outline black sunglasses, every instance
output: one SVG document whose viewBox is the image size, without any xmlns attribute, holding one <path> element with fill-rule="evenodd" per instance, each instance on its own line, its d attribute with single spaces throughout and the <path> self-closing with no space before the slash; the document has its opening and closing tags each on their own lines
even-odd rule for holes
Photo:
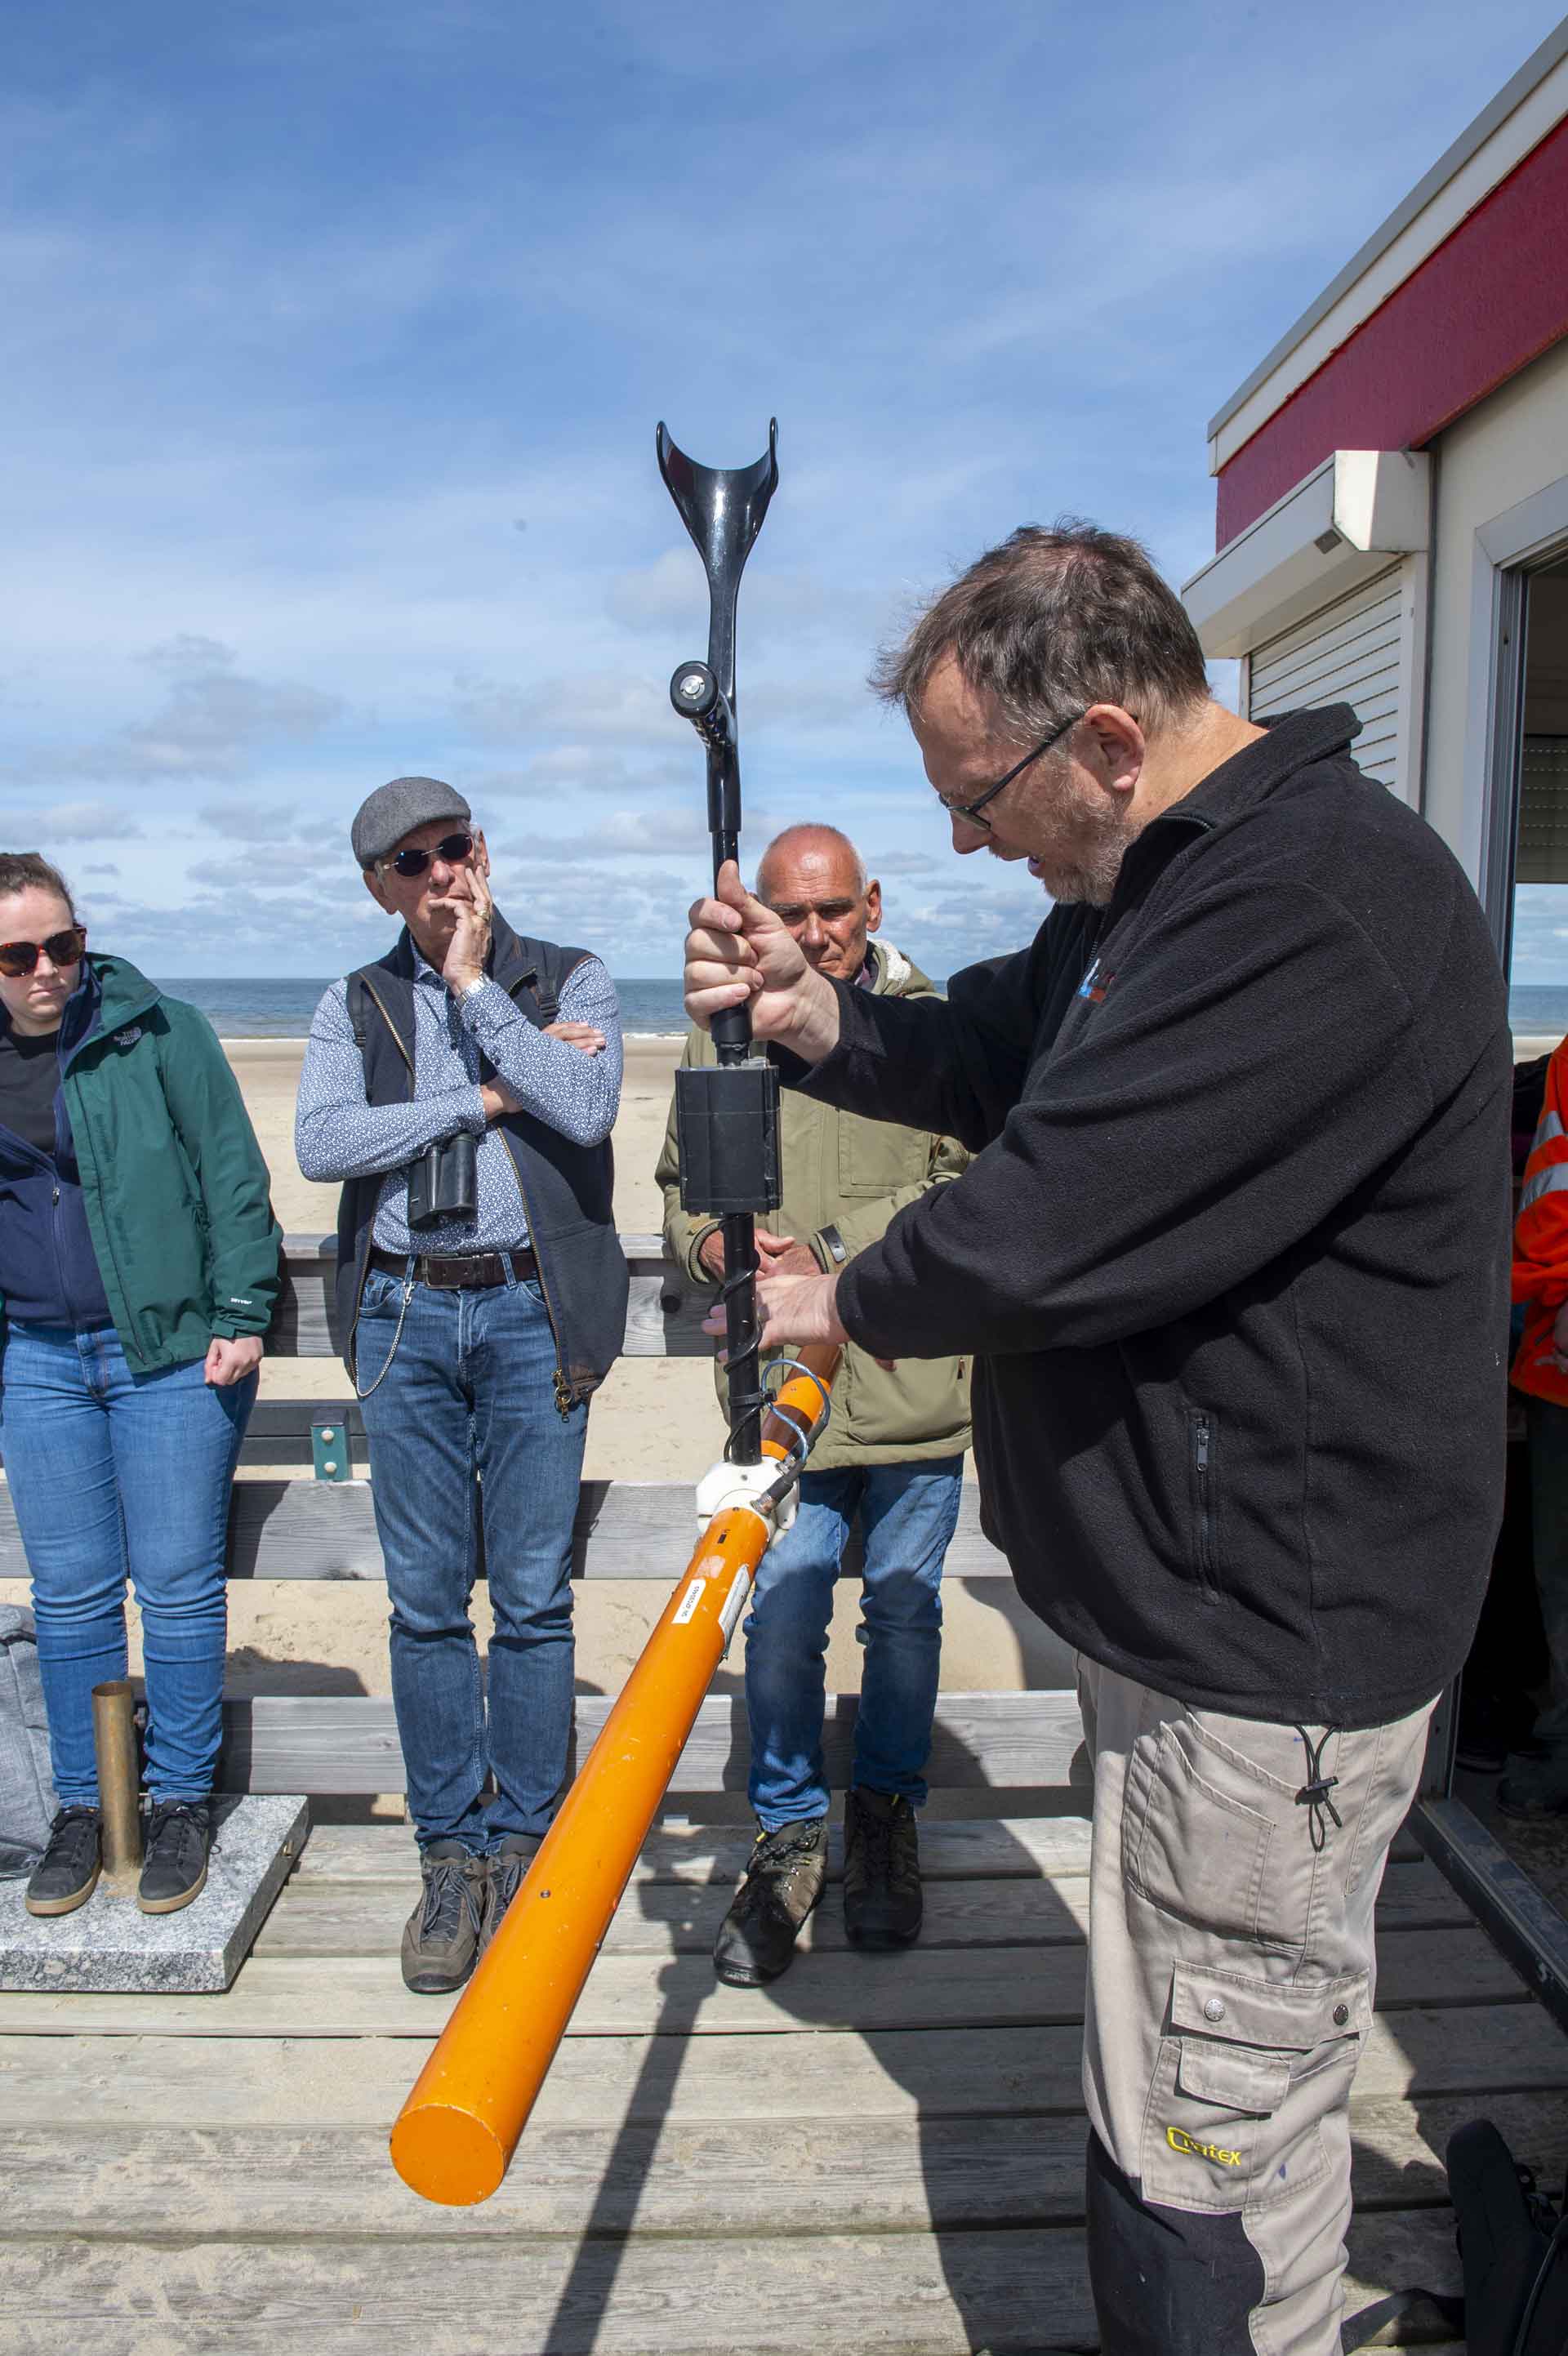
<svg viewBox="0 0 1568 2356">
<path fill-rule="evenodd" d="M 21 941 L 0 944 L 0 974 L 12 980 L 32 975 L 37 969 L 40 953 L 46 953 L 58 969 L 69 967 L 80 961 L 85 943 L 85 934 L 80 926 L 71 926 L 45 938 L 41 943 Z"/>
<path fill-rule="evenodd" d="M 944 811 L 951 817 L 961 818 L 979 830 L 991 831 L 991 822 L 979 815 L 983 809 L 1072 729 L 1086 715 L 1079 712 L 1062 723 L 1003 776 L 972 801 L 960 803 L 939 795 L 938 798 Z"/>
<path fill-rule="evenodd" d="M 434 859 L 437 857 L 451 864 L 458 864 L 469 858 L 474 847 L 474 836 L 468 832 L 456 832 L 442 840 L 431 850 L 409 847 L 400 850 L 386 862 L 401 876 L 408 880 L 424 874 Z"/>
</svg>

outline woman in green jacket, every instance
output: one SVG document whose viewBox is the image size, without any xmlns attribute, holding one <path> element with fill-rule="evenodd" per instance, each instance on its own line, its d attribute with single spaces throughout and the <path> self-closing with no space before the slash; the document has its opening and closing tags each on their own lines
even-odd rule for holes
<svg viewBox="0 0 1568 2356">
<path fill-rule="evenodd" d="M 271 1213 L 267 1172 L 231 1073 L 207 1021 L 114 957 L 90 956 L 64 879 L 37 853 L 0 854 L 0 1444 L 30 1574 L 59 1814 L 25 1901 L 35 1916 L 67 1914 L 91 1897 L 100 1871 L 100 1818 L 90 1698 L 94 1686 L 126 1675 L 124 1595 L 129 1577 L 141 1611 L 149 1719 L 145 1774 L 151 1804 L 138 1901 L 145 1912 L 168 1912 L 189 1902 L 205 1883 L 226 1642 L 225 1537 L 230 1490 L 277 1289 L 279 1232 Z"/>
</svg>

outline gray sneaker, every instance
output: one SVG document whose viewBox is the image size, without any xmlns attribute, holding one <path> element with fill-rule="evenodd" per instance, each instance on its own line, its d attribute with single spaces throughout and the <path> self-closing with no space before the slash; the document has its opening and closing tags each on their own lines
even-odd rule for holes
<svg viewBox="0 0 1568 2356">
<path fill-rule="evenodd" d="M 777 1978 L 791 1961 L 800 1930 L 821 1897 L 826 1878 L 827 1828 L 825 1817 L 789 1823 L 772 1832 L 759 1830 L 744 1878 L 714 1941 L 714 1960 L 717 1978 L 733 1987 L 757 1987 Z"/>
<path fill-rule="evenodd" d="M 41 1918 L 66 1914 L 86 1902 L 97 1886 L 101 1869 L 101 1816 L 97 1805 L 69 1804 L 55 1815 L 46 1849 L 28 1879 L 24 1903 L 28 1913 Z"/>
<path fill-rule="evenodd" d="M 432 1843 L 422 1857 L 423 1893 L 403 1932 L 402 1967 L 405 1985 L 414 1993 L 446 1994 L 464 1985 L 477 1957 L 486 1895 L 487 1861 L 451 1839 Z"/>
<path fill-rule="evenodd" d="M 539 1847 L 541 1836 L 513 1835 L 504 1837 L 498 1850 L 488 1857 L 484 1909 L 478 1942 L 478 1954 L 484 1954 L 518 1891 Z"/>
<path fill-rule="evenodd" d="M 211 1837 L 210 1803 L 206 1799 L 154 1803 L 150 1813 L 138 1888 L 138 1906 L 145 1914 L 162 1914 L 178 1911 L 193 1901 L 206 1885 Z"/>
</svg>

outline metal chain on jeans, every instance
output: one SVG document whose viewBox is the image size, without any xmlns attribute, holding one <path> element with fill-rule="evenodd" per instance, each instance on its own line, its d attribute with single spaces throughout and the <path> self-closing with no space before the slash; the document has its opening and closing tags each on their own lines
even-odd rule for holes
<svg viewBox="0 0 1568 2356">
<path fill-rule="evenodd" d="M 393 1339 L 382 1369 L 368 1388 L 360 1390 L 358 1380 L 357 1348 L 355 1355 L 354 1386 L 357 1398 L 361 1402 L 371 1396 L 387 1376 L 395 1358 L 400 1343 L 407 1311 L 414 1290 L 413 1260 L 411 1255 L 405 1278 Z"/>
</svg>

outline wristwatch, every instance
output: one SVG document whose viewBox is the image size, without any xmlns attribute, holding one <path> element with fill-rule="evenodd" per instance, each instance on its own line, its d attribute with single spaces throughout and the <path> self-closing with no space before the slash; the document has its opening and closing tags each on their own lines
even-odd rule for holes
<svg viewBox="0 0 1568 2356">
<path fill-rule="evenodd" d="M 466 984 L 458 993 L 458 1003 L 465 1003 L 470 1001 L 487 987 L 489 977 L 482 974 Z"/>
<path fill-rule="evenodd" d="M 849 1254 L 837 1227 L 830 1223 L 818 1230 L 817 1239 L 826 1252 L 830 1273 L 832 1267 L 841 1267 L 847 1263 Z"/>
</svg>

